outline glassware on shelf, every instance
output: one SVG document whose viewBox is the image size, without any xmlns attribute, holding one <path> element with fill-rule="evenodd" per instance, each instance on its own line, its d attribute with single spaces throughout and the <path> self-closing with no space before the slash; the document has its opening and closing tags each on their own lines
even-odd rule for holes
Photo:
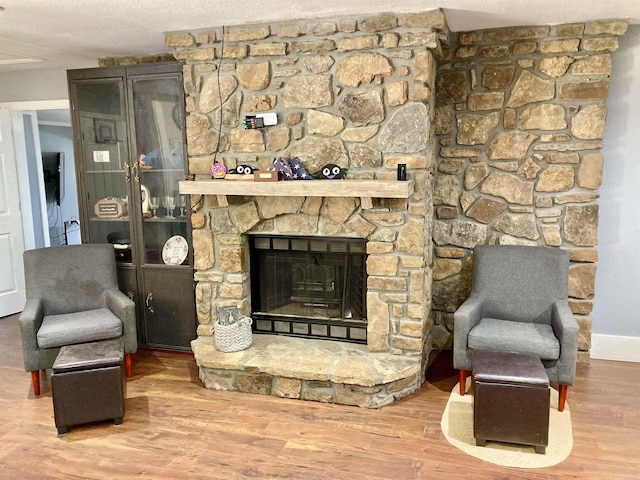
<svg viewBox="0 0 640 480">
<path fill-rule="evenodd" d="M 180 195 L 176 196 L 177 205 L 180 209 L 180 213 L 179 217 L 183 218 L 186 217 L 187 196 L 185 195 Z"/>
<path fill-rule="evenodd" d="M 163 200 L 163 206 L 164 206 L 166 210 L 166 214 L 165 218 L 172 219 L 176 219 L 173 215 L 173 210 L 176 206 L 176 202 L 175 197 L 171 196 L 165 196 Z"/>
<path fill-rule="evenodd" d="M 157 215 L 157 209 L 158 209 L 160 205 L 160 201 L 159 197 L 150 197 L 149 200 L 149 205 L 151 209 L 153 214 L 152 218 L 158 218 Z"/>
</svg>

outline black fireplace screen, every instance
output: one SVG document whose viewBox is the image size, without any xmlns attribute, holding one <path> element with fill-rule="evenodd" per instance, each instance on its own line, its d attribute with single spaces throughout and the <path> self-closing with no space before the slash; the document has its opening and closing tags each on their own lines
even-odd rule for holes
<svg viewBox="0 0 640 480">
<path fill-rule="evenodd" d="M 251 279 L 253 328 L 255 332 L 335 339 L 366 344 L 366 240 L 359 239 L 304 237 L 262 236 L 251 236 Z"/>
</svg>

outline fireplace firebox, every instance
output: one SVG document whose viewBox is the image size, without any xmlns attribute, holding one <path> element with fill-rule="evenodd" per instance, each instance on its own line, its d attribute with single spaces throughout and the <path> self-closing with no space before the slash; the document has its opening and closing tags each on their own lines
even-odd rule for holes
<svg viewBox="0 0 640 480">
<path fill-rule="evenodd" d="M 337 340 L 359 343 L 367 343 L 366 296 L 366 240 L 347 238 L 297 237 L 254 235 L 250 238 L 252 309 L 254 332 Z"/>
</svg>

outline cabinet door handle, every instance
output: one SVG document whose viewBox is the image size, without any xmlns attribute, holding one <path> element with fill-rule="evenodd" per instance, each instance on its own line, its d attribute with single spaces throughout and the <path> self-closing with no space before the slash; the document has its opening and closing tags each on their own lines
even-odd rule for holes
<svg viewBox="0 0 640 480">
<path fill-rule="evenodd" d="M 131 178 L 130 173 L 130 166 L 128 162 L 125 162 L 124 167 L 125 165 L 125 182 L 128 183 L 129 183 Z"/>
<path fill-rule="evenodd" d="M 138 166 L 139 168 L 138 162 L 134 163 L 131 168 L 133 172 L 133 177 L 136 183 L 140 183 L 139 170 Z"/>
<path fill-rule="evenodd" d="M 146 296 L 145 303 L 150 313 L 153 314 L 155 310 L 153 306 L 149 303 L 153 300 L 153 295 L 150 291 Z"/>
</svg>

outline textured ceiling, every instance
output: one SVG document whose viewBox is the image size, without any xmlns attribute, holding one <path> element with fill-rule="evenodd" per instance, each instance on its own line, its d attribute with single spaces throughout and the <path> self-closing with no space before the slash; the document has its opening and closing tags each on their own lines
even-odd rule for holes
<svg viewBox="0 0 640 480">
<path fill-rule="evenodd" d="M 368 0 L 364 1 L 342 0 L 234 0 L 226 2 L 212 0 L 0 0 L 0 5 L 5 9 L 0 12 L 0 72 L 12 70 L 38 68 L 75 68 L 96 65 L 96 58 L 112 56 L 157 54 L 168 50 L 164 46 L 164 32 L 243 24 L 389 12 L 404 13 L 440 8 L 444 9 L 451 31 L 465 31 L 506 26 L 556 24 L 615 18 L 629 19 L 631 23 L 640 23 L 640 0 L 436 0 Z"/>
</svg>

